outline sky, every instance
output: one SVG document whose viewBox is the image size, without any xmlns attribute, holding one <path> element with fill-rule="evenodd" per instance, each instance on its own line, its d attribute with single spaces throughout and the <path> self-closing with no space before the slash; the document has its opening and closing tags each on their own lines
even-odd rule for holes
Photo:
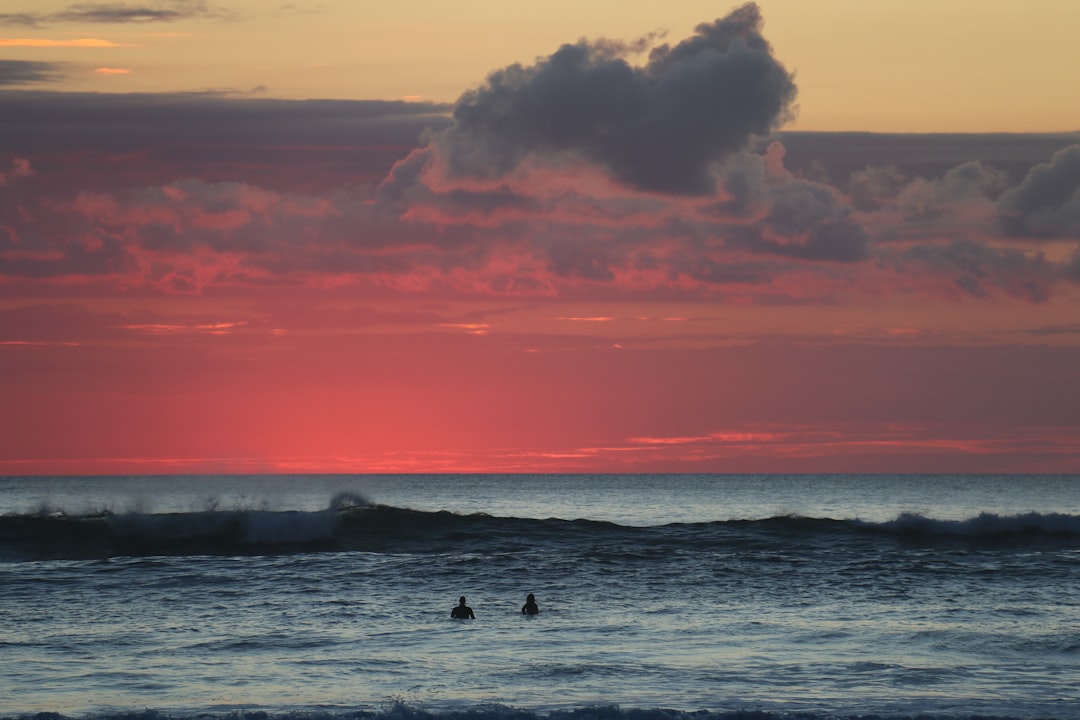
<svg viewBox="0 0 1080 720">
<path fill-rule="evenodd" d="M 1080 96 L 1078 92 L 1080 4 L 1070 0 L 948 1 L 761 0 L 756 3 L 524 0 L 255 2 L 251 0 L 0 1 L 0 474 L 389 472 L 1080 473 Z"/>
</svg>

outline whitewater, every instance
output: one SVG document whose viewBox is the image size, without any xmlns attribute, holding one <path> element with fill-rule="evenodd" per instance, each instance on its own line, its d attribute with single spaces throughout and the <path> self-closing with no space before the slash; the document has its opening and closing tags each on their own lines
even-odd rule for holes
<svg viewBox="0 0 1080 720">
<path fill-rule="evenodd" d="M 900 717 L 1080 719 L 1080 476 L 720 475 L 270 475 L 264 476 L 0 477 L 0 718 L 371 718 L 377 720 L 634 720 Z M 464 594 L 476 620 L 450 620 L 450 611 Z M 520 613 L 528 593 L 536 594 L 540 615 Z"/>
</svg>

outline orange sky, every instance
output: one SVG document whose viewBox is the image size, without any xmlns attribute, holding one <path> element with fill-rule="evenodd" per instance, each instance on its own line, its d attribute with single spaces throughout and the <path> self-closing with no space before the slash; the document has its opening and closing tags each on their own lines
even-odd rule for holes
<svg viewBox="0 0 1080 720">
<path fill-rule="evenodd" d="M 1080 4 L 1039 0 L 985 9 L 973 3 L 768 0 L 740 8 L 701 2 L 328 2 L 267 10 L 264 3 L 149 0 L 125 3 L 7 2 L 0 10 L 0 334 L 0 473 L 588 471 L 799 472 L 1076 472 L 1080 465 L 1080 140 L 1080 99 L 1061 85 L 1080 57 L 1067 32 L 1080 25 Z"/>
</svg>

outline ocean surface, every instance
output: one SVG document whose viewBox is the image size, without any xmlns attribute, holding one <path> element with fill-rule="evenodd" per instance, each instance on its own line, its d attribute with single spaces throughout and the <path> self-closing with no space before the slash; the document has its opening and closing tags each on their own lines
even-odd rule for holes
<svg viewBox="0 0 1080 720">
<path fill-rule="evenodd" d="M 368 718 L 390 720 L 679 720 L 867 717 L 1080 718 L 1080 476 L 628 475 L 300 476 L 0 477 L 0 718 L 236 718 Z M 462 594 L 475 612 L 475 621 L 448 618 Z M 530 618 L 519 611 L 528 593 L 535 593 L 541 612 Z"/>
</svg>

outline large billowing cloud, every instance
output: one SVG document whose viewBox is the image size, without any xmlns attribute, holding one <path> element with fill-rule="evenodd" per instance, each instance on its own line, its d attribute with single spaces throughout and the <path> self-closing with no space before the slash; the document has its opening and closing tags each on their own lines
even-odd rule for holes
<svg viewBox="0 0 1080 720">
<path fill-rule="evenodd" d="M 531 156 L 575 155 L 606 167 L 621 182 L 642 190 L 682 194 L 708 194 L 715 188 L 710 165 L 746 146 L 753 136 L 765 136 L 789 117 L 796 90 L 792 77 L 774 56 L 761 34 L 762 19 L 756 4 L 746 4 L 721 20 L 699 25 L 694 36 L 674 45 L 653 47 L 644 66 L 631 65 L 629 59 L 638 47 L 621 43 L 581 41 L 566 45 L 531 66 L 514 65 L 491 74 L 484 85 L 463 95 L 454 111 L 455 125 L 435 140 L 446 156 L 452 176 L 502 177 Z"/>
</svg>

